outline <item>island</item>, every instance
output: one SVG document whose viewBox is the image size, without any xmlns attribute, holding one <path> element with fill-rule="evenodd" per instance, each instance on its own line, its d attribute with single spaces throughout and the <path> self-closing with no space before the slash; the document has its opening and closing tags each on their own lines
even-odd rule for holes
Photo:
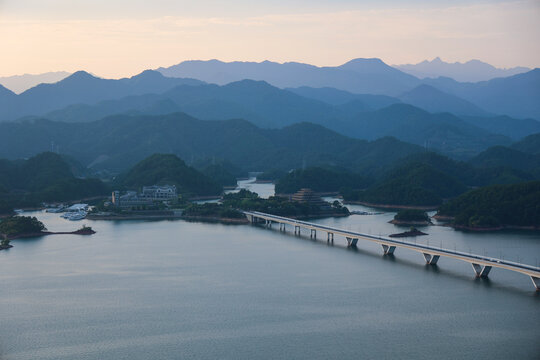
<svg viewBox="0 0 540 360">
<path fill-rule="evenodd" d="M 432 224 L 430 218 L 425 211 L 417 209 L 403 209 L 398 212 L 394 217 L 394 219 L 388 222 L 397 225 L 428 225 Z"/>
<path fill-rule="evenodd" d="M 408 237 L 420 236 L 427 235 L 429 235 L 425 233 L 420 231 L 414 227 L 411 227 L 409 231 L 389 235 L 389 237 L 397 238 Z"/>
<path fill-rule="evenodd" d="M 260 198 L 257 194 L 243 188 L 240 192 L 225 194 L 220 203 L 190 204 L 183 212 L 182 218 L 187 219 L 213 221 L 218 221 L 226 223 L 248 223 L 248 222 L 242 211 L 257 211 L 275 215 L 299 219 L 315 218 L 320 217 L 340 217 L 350 215 L 349 210 L 337 201 L 330 203 L 324 201 L 315 193 L 309 189 L 302 189 L 290 197 L 276 196 L 272 196 L 267 199 Z"/>
<path fill-rule="evenodd" d="M 522 183 L 506 185 L 494 185 L 472 190 L 442 205 L 434 218 L 449 221 L 447 225 L 458 229 L 474 231 L 489 231 L 511 229 L 540 230 L 540 180 Z"/>
</svg>

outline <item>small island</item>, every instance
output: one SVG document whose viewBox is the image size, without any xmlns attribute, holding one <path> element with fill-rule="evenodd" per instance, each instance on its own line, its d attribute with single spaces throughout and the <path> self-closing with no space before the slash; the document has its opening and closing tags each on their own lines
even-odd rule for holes
<svg viewBox="0 0 540 360">
<path fill-rule="evenodd" d="M 471 231 L 492 231 L 508 229 L 540 230 L 540 180 L 522 183 L 505 185 L 494 185 L 472 190 L 456 198 L 449 201 L 441 206 L 435 218 L 439 220 L 450 221 L 446 224 L 456 229 Z"/>
<path fill-rule="evenodd" d="M 236 193 L 225 194 L 220 203 L 191 204 L 183 211 L 182 218 L 186 219 L 208 221 L 217 221 L 225 223 L 248 223 L 247 219 L 241 211 L 257 211 L 280 216 L 292 218 L 303 219 L 321 217 L 338 217 L 347 216 L 350 214 L 347 208 L 342 206 L 338 201 L 331 203 L 325 202 L 315 193 L 308 189 L 302 189 L 290 198 L 277 196 L 272 196 L 267 199 L 260 198 L 257 194 L 245 189 L 243 189 Z"/>
<path fill-rule="evenodd" d="M 47 235 L 71 234 L 82 235 L 90 235 L 96 232 L 90 227 L 83 225 L 80 229 L 70 232 L 52 232 L 48 231 L 42 222 L 35 217 L 19 216 L 13 216 L 0 221 L 0 236 L 3 240 L 0 244 L 0 250 L 11 248 L 10 241 L 14 239 L 40 236 Z"/>
<path fill-rule="evenodd" d="M 394 234 L 389 235 L 389 237 L 398 238 L 407 237 L 411 237 L 418 236 L 429 235 L 420 231 L 414 227 L 411 227 L 410 230 L 405 232 Z"/>
<path fill-rule="evenodd" d="M 418 226 L 428 225 L 432 224 L 430 218 L 425 211 L 420 210 L 416 209 L 405 209 L 399 211 L 394 217 L 394 219 L 388 222 L 397 225 L 420 225 Z"/>
</svg>

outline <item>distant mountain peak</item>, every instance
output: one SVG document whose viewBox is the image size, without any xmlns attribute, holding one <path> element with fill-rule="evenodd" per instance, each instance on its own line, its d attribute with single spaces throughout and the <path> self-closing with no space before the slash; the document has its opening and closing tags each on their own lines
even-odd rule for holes
<svg viewBox="0 0 540 360">
<path fill-rule="evenodd" d="M 503 68 L 497 68 L 487 63 L 477 59 L 470 60 L 464 63 L 458 62 L 446 62 L 439 57 L 437 57 L 430 61 L 426 60 L 416 64 L 393 65 L 395 68 L 420 78 L 429 78 L 448 77 L 460 82 L 475 82 L 484 81 L 499 77 L 506 77 L 529 71 L 530 69 L 525 67 Z"/>
<path fill-rule="evenodd" d="M 359 67 L 363 70 L 372 70 L 376 68 L 380 68 L 391 67 L 386 64 L 379 58 L 355 58 L 338 67 L 345 68 L 358 69 Z"/>
<path fill-rule="evenodd" d="M 448 112 L 460 115 L 482 116 L 487 114 L 486 112 L 477 106 L 463 99 L 440 90 L 430 85 L 422 84 L 415 88 L 401 95 L 400 98 L 403 102 L 413 105 L 434 113 L 444 112 Z"/>
<path fill-rule="evenodd" d="M 134 76 L 130 79 L 153 79 L 161 78 L 165 77 L 159 72 L 155 70 L 148 69 L 141 72 L 141 73 Z"/>
<path fill-rule="evenodd" d="M 8 97 L 15 96 L 15 93 L 13 92 L 9 89 L 0 84 L 0 96 L 3 96 Z"/>
<path fill-rule="evenodd" d="M 83 70 L 80 70 L 73 73 L 73 74 L 65 78 L 62 82 L 67 81 L 81 80 L 94 79 L 98 79 L 98 78 L 87 72 Z"/>
</svg>

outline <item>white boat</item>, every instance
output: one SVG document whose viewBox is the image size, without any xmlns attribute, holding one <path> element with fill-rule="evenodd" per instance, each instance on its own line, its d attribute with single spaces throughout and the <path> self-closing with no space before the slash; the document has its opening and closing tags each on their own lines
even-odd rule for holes
<svg viewBox="0 0 540 360">
<path fill-rule="evenodd" d="M 69 215 L 67 219 L 73 221 L 80 220 L 84 219 L 87 215 L 87 212 L 83 211 L 77 211 L 79 212 L 74 212 Z"/>
<path fill-rule="evenodd" d="M 47 208 L 45 211 L 48 213 L 59 213 L 63 211 L 64 211 L 65 207 L 66 206 L 59 206 L 61 207 L 51 208 Z"/>
</svg>

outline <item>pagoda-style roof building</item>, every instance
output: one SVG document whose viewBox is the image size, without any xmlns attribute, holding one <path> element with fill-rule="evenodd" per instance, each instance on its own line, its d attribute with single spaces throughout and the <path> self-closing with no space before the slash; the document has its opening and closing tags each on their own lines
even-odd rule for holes
<svg viewBox="0 0 540 360">
<path fill-rule="evenodd" d="M 308 188 L 303 188 L 299 190 L 299 191 L 292 195 L 292 201 L 307 203 L 314 205 L 321 206 L 329 205 L 319 196 L 319 195 L 312 190 Z"/>
</svg>

